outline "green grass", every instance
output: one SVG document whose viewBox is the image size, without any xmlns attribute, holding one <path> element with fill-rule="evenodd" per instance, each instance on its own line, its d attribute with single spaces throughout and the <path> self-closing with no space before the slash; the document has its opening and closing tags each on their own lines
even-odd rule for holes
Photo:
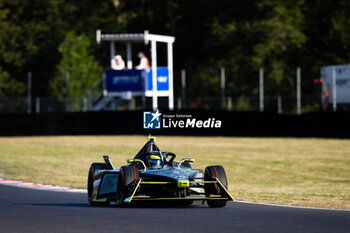
<svg viewBox="0 0 350 233">
<path fill-rule="evenodd" d="M 157 144 L 163 150 L 175 152 L 179 157 L 192 157 L 197 160 L 193 167 L 204 169 L 207 165 L 222 164 L 225 168 L 229 183 L 229 189 L 235 198 L 239 200 L 322 207 L 350 209 L 350 140 L 326 139 L 266 138 L 205 137 L 178 137 L 162 136 L 157 138 Z M 136 154 L 146 141 L 146 136 L 47 136 L 45 137 L 0 137 L 0 176 L 28 181 L 80 188 L 85 188 L 88 170 L 91 163 L 101 161 L 103 153 L 109 155 L 114 165 L 120 167 L 126 163 L 126 159 L 131 158 Z"/>
</svg>

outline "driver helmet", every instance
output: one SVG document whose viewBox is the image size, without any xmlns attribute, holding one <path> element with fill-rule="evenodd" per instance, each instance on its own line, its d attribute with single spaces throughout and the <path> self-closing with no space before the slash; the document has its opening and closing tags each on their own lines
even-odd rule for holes
<svg viewBox="0 0 350 233">
<path fill-rule="evenodd" d="M 158 155 L 150 155 L 149 159 L 148 159 L 147 163 L 149 167 L 156 168 L 161 167 L 161 157 Z"/>
</svg>

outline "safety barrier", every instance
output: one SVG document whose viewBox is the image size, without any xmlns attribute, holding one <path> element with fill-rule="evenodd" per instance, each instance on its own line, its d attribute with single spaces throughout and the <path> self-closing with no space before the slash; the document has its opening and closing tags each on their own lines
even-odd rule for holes
<svg viewBox="0 0 350 233">
<path fill-rule="evenodd" d="M 344 112 L 309 113 L 300 115 L 301 116 L 269 113 L 249 112 L 211 111 L 160 111 L 162 114 L 161 118 L 163 126 L 159 129 L 144 129 L 143 118 L 143 111 L 118 111 L 114 112 L 86 112 L 25 114 L 27 113 L 9 114 L 0 114 L 0 135 L 4 136 L 27 135 L 95 135 L 107 134 L 111 135 L 126 134 L 131 134 L 180 135 L 223 136 L 271 136 L 294 137 L 327 137 L 350 138 L 350 113 Z M 177 121 L 190 119 L 188 125 L 186 122 L 180 127 Z M 193 119 L 203 122 L 197 125 Z M 221 124 L 216 124 L 219 120 Z M 205 128 L 204 123 L 208 125 Z"/>
</svg>

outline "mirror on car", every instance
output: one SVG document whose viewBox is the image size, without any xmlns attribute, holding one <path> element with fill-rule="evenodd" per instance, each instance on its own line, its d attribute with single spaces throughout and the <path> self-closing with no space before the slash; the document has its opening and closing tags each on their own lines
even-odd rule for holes
<svg viewBox="0 0 350 233">
<path fill-rule="evenodd" d="M 186 162 L 195 162 L 195 159 L 193 158 L 184 158 L 182 159 L 181 160 L 181 161 Z"/>
</svg>

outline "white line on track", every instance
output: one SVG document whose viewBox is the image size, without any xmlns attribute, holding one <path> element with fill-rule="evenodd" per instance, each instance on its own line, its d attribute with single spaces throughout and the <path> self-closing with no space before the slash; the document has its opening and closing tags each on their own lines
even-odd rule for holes
<svg viewBox="0 0 350 233">
<path fill-rule="evenodd" d="M 350 210 L 342 209 L 334 209 L 328 208 L 310 207 L 300 206 L 286 205 L 278 204 L 262 203 L 256 202 L 242 201 L 238 201 L 236 200 L 235 202 L 246 204 L 258 205 L 269 206 L 278 207 L 295 208 L 303 209 L 320 210 L 335 211 L 339 211 L 344 212 L 342 211 L 350 212 Z"/>
<path fill-rule="evenodd" d="M 0 184 L 11 186 L 26 188 L 41 190 L 51 191 L 62 192 L 81 193 L 85 193 L 88 192 L 84 189 L 79 189 L 67 187 L 63 187 L 50 185 L 28 182 L 15 180 L 3 178 L 0 177 Z M 350 210 L 340 209 L 321 208 L 315 207 L 294 206 L 277 204 L 263 203 L 256 202 L 242 201 L 236 200 L 235 202 L 246 204 L 267 206 L 280 207 L 292 208 L 321 210 L 336 211 L 343 211 L 350 212 Z"/>
<path fill-rule="evenodd" d="M 67 187 L 64 187 L 49 185 L 42 184 L 29 182 L 14 180 L 4 178 L 0 178 L 0 184 L 11 186 L 26 188 L 41 190 L 53 191 L 60 192 L 65 192 L 82 193 L 86 193 L 86 190 L 84 189 L 79 189 Z"/>
</svg>

